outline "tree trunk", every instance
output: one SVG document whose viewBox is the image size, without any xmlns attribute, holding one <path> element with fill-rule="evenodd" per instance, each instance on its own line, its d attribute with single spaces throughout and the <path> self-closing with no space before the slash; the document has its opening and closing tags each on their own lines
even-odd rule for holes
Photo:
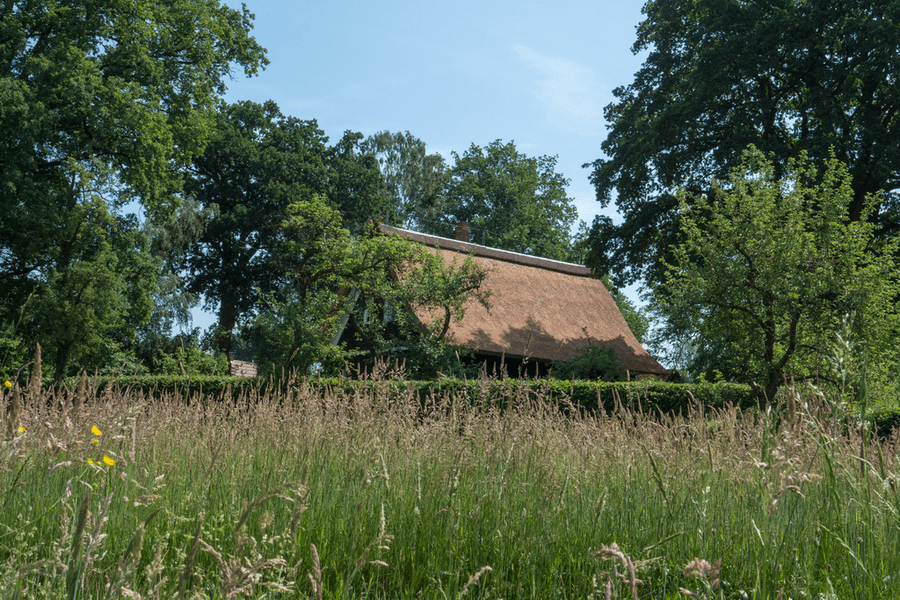
<svg viewBox="0 0 900 600">
<path fill-rule="evenodd" d="M 772 403 L 783 380 L 783 375 L 774 373 L 769 376 L 768 381 L 763 392 L 764 397 L 760 399 L 760 408 L 764 410 Z"/>
<path fill-rule="evenodd" d="M 220 304 L 218 328 L 216 335 L 216 345 L 219 350 L 229 355 L 232 345 L 232 334 L 236 323 L 237 315 L 237 309 L 235 301 L 223 299 Z"/>
</svg>

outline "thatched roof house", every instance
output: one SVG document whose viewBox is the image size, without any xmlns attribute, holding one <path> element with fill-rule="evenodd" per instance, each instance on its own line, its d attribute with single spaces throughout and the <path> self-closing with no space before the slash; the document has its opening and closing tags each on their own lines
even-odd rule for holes
<svg viewBox="0 0 900 600">
<path fill-rule="evenodd" d="M 475 301 L 467 305 L 463 321 L 451 323 L 448 336 L 453 343 L 472 348 L 478 357 L 504 357 L 509 363 L 527 359 L 530 364 L 567 360 L 589 341 L 595 345 L 614 347 L 625 369 L 635 376 L 645 375 L 664 376 L 669 373 L 640 344 L 632 333 L 608 291 L 600 280 L 591 277 L 591 271 L 586 267 L 477 245 L 464 241 L 422 234 L 382 225 L 378 229 L 385 234 L 394 234 L 422 244 L 441 253 L 446 261 L 468 255 L 488 271 L 486 283 L 492 294 L 490 312 Z M 469 239 L 468 224 L 462 224 L 457 230 L 457 238 Z"/>
</svg>

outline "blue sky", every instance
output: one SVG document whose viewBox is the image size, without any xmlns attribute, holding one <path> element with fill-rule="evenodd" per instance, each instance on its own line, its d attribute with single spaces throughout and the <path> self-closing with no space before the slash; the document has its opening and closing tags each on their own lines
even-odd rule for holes
<svg viewBox="0 0 900 600">
<path fill-rule="evenodd" d="M 425 142 L 430 152 L 439 152 L 450 161 L 451 150 L 461 154 L 473 143 L 483 146 L 495 140 L 514 141 L 519 151 L 532 156 L 557 155 L 557 170 L 571 180 L 568 191 L 582 219 L 590 223 L 601 210 L 582 164 L 598 159 L 606 130 L 602 109 L 613 100 L 612 89 L 630 83 L 643 58 L 631 53 L 643 2 L 610 0 L 539 2 L 482 0 L 353 2 L 346 0 L 247 0 L 247 8 L 255 15 L 253 36 L 268 50 L 269 66 L 260 75 L 248 79 L 240 75 L 228 83 L 227 102 L 274 100 L 285 114 L 304 119 L 314 119 L 333 141 L 346 130 L 358 131 L 367 136 L 381 131 L 408 131 Z M 198 314 L 193 325 L 205 327 L 213 321 Z M 239 9 L 240 2 L 228 0 L 226 4 Z"/>
<path fill-rule="evenodd" d="M 270 66 L 256 78 L 239 77 L 230 82 L 226 100 L 276 101 L 283 113 L 304 119 L 314 119 L 333 140 L 349 129 L 370 135 L 382 130 L 410 132 L 449 159 L 450 151 L 464 152 L 472 142 L 482 146 L 496 139 L 515 140 L 518 150 L 530 155 L 558 155 L 557 170 L 572 180 L 569 193 L 576 201 L 580 217 L 590 222 L 600 208 L 582 164 L 598 158 L 606 130 L 602 109 L 613 100 L 612 89 L 630 83 L 642 60 L 630 52 L 643 3 L 634 1 L 494 2 L 490 1 L 384 2 L 251 0 L 245 4 L 255 16 L 254 36 L 268 51 Z"/>
</svg>

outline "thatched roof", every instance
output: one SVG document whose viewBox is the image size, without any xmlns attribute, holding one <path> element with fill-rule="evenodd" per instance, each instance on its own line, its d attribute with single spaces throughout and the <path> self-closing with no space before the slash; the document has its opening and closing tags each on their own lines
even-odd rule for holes
<svg viewBox="0 0 900 600">
<path fill-rule="evenodd" d="M 469 255 L 489 272 L 485 283 L 492 294 L 490 312 L 475 301 L 467 304 L 462 322 L 452 321 L 448 334 L 452 342 L 468 347 L 480 353 L 528 358 L 547 361 L 568 359 L 589 341 L 595 345 L 615 347 L 624 368 L 633 372 L 663 375 L 668 372 L 644 349 L 633 335 L 608 291 L 600 280 L 591 277 L 591 271 L 585 267 L 472 244 L 451 239 L 421 234 L 382 225 L 378 229 L 385 234 L 394 234 L 420 243 L 441 253 L 447 262 Z M 429 315 L 422 314 L 419 318 L 428 319 Z"/>
</svg>

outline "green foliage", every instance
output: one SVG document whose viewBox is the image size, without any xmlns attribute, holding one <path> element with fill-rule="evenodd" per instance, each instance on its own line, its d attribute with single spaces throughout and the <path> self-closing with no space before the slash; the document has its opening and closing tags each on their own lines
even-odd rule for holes
<svg viewBox="0 0 900 600">
<path fill-rule="evenodd" d="M 193 362 L 193 373 L 183 374 L 177 364 L 168 366 L 175 366 L 170 372 L 162 374 L 132 373 L 118 373 L 88 377 L 87 382 L 92 396 L 99 397 L 105 393 L 109 394 L 120 393 L 125 389 L 154 398 L 162 398 L 168 395 L 183 395 L 186 399 L 198 394 L 209 400 L 219 400 L 231 394 L 240 395 L 258 394 L 267 390 L 274 384 L 266 377 L 254 378 L 228 376 L 228 361 L 221 355 L 215 358 L 215 366 L 211 366 L 206 357 Z M 69 377 L 63 381 L 68 390 L 76 390 L 81 379 L 77 377 Z M 187 346 L 183 356 L 190 362 L 194 352 Z M 169 361 L 174 357 L 168 356 L 162 360 Z M 211 373 L 201 373 L 204 369 Z"/>
<path fill-rule="evenodd" d="M 384 202 L 375 158 L 357 151 L 359 135 L 348 133 L 333 147 L 326 146 L 328 139 L 314 121 L 305 121 L 282 115 L 275 103 L 242 102 L 222 107 L 214 135 L 204 154 L 195 159 L 192 176 L 186 184 L 186 192 L 196 199 L 204 209 L 216 211 L 198 241 L 190 247 L 185 260 L 190 291 L 204 296 L 208 306 L 217 309 L 219 333 L 218 346 L 224 352 L 230 351 L 232 331 L 242 317 L 250 318 L 259 302 L 285 284 L 284 274 L 273 261 L 289 206 L 321 194 L 359 233 L 366 220 L 381 214 Z"/>
<path fill-rule="evenodd" d="M 449 171 L 451 177 L 445 196 L 444 207 L 431 212 L 431 217 L 422 216 L 420 222 L 423 232 L 453 238 L 456 224 L 465 221 L 470 223 L 474 243 L 557 260 L 566 260 L 569 251 L 570 232 L 578 213 L 566 193 L 569 180 L 555 171 L 556 158 L 549 156 L 533 158 L 518 152 L 513 142 L 505 143 L 497 140 L 483 148 L 474 144 L 461 156 L 454 152 L 454 164 Z"/>
<path fill-rule="evenodd" d="M 370 221 L 376 222 L 389 212 L 391 204 L 390 199 L 385 192 L 385 187 L 379 168 L 378 160 L 363 147 L 363 137 L 362 133 L 346 131 L 341 139 L 328 148 L 326 155 L 328 171 L 327 185 L 322 192 L 328 200 L 329 204 L 340 212 L 344 225 L 354 235 L 362 235 L 366 230 Z"/>
<path fill-rule="evenodd" d="M 566 261 L 574 264 L 585 265 L 590 248 L 590 242 L 589 237 L 590 233 L 590 229 L 585 221 L 579 219 L 576 233 L 571 238 L 569 250 Z M 607 284 L 607 288 L 611 287 Z"/>
<path fill-rule="evenodd" d="M 10 380 L 15 380 L 20 369 L 29 362 L 29 350 L 22 336 L 18 330 L 24 318 L 24 307 L 21 307 L 18 315 L 10 315 L 15 319 L 7 323 L 0 324 L 0 377 L 3 381 Z M 3 314 L 10 314 L 7 310 Z"/>
<path fill-rule="evenodd" d="M 713 181 L 711 194 L 697 198 L 685 190 L 680 193 L 682 243 L 674 248 L 665 283 L 654 291 L 658 309 L 665 322 L 664 336 L 673 340 L 686 337 L 699 343 L 691 367 L 696 372 L 718 368 L 729 377 L 752 385 L 764 403 L 773 399 L 776 391 L 787 379 L 832 379 L 827 360 L 846 314 L 854 314 L 852 341 L 864 346 L 872 365 L 895 361 L 898 315 L 894 304 L 900 290 L 895 262 L 896 242 L 882 243 L 875 238 L 874 225 L 865 220 L 852 220 L 848 212 L 853 193 L 849 174 L 833 157 L 822 174 L 805 161 L 791 161 L 781 178 L 760 152 L 752 149 L 726 182 Z M 871 202 L 863 211 L 863 218 L 872 210 Z"/>
<path fill-rule="evenodd" d="M 580 410 L 614 412 L 623 407 L 629 410 L 642 410 L 648 413 L 685 414 L 700 403 L 705 409 L 723 409 L 730 405 L 747 409 L 756 408 L 756 398 L 752 389 L 746 385 L 723 382 L 718 383 L 684 384 L 650 381 L 615 382 L 559 379 L 529 380 L 518 379 L 492 380 L 444 378 L 434 381 L 410 381 L 362 382 L 346 379 L 322 379 L 322 383 L 351 394 L 356 390 L 377 387 L 383 392 L 389 390 L 397 396 L 413 390 L 423 398 L 448 394 L 473 406 L 477 406 L 489 398 L 500 407 L 509 406 L 513 399 L 532 396 L 558 402 L 561 407 L 575 407 Z"/>
<path fill-rule="evenodd" d="M 116 218 L 106 212 L 102 201 L 96 200 L 75 208 L 68 221 L 72 229 L 60 235 L 63 248 L 44 265 L 42 279 L 30 281 L 32 293 L 22 304 L 22 323 L 18 333 L 30 344 L 40 340 L 53 375 L 59 380 L 68 374 L 73 363 L 80 369 L 114 369 L 131 360 L 127 349 L 135 342 L 136 330 L 148 321 L 152 308 L 158 262 L 149 252 L 149 241 L 133 219 Z"/>
<path fill-rule="evenodd" d="M 100 6 L 82 2 L 5 2 L 0 8 L 0 182 L 0 268 L 6 277 L 0 293 L 0 323 L 7 325 L 22 317 L 17 332 L 30 348 L 39 339 L 58 379 L 73 368 L 110 368 L 124 358 L 138 328 L 146 322 L 158 266 L 149 255 L 146 235 L 122 212 L 126 203 L 138 200 L 149 218 L 166 220 L 177 206 L 182 170 L 206 143 L 217 97 L 224 92 L 224 79 L 237 66 L 250 76 L 265 64 L 264 51 L 250 36 L 252 14 L 221 6 L 216 0 L 139 1 Z"/>
<path fill-rule="evenodd" d="M 200 375 L 229 375 L 228 357 L 223 353 L 215 354 L 201 342 L 200 328 L 196 328 L 192 332 L 173 335 L 162 333 L 142 338 L 136 346 L 136 356 L 150 376 L 178 375 L 195 376 Z"/>
<path fill-rule="evenodd" d="M 260 347 L 260 360 L 276 369 L 297 370 L 304 373 L 313 366 L 331 374 L 341 368 L 345 361 L 370 363 L 376 358 L 406 360 L 410 368 L 425 369 L 444 358 L 443 340 L 452 318 L 461 318 L 464 304 L 470 297 L 486 303 L 487 293 L 480 289 L 485 273 L 470 259 L 445 265 L 439 256 L 412 242 L 371 232 L 367 235 L 355 237 L 343 227 L 340 214 L 319 195 L 310 200 L 292 204 L 280 230 L 279 243 L 269 258 L 286 280 L 282 287 L 264 297 L 256 315 L 247 321 L 247 331 Z"/>
<path fill-rule="evenodd" d="M 585 380 L 624 381 L 626 376 L 615 348 L 598 346 L 593 345 L 589 340 L 587 344 L 581 348 L 569 359 L 565 361 L 554 361 L 553 366 L 553 375 L 557 378 L 567 380 Z"/>
<path fill-rule="evenodd" d="M 448 395 L 475 408 L 489 399 L 500 408 L 513 406 L 517 397 L 540 397 L 567 409 L 573 406 L 582 411 L 598 411 L 615 412 L 621 408 L 659 414 L 686 414 L 700 405 L 705 410 L 726 408 L 731 406 L 754 410 L 757 405 L 755 393 L 749 386 L 727 382 L 680 384 L 648 380 L 625 382 L 570 380 L 556 378 L 536 380 L 514 379 L 492 379 L 444 377 L 432 380 L 407 379 L 404 372 L 394 372 L 395 379 L 382 379 L 369 377 L 361 379 L 319 376 L 314 378 L 298 372 L 294 378 L 281 379 L 281 371 L 254 378 L 231 377 L 226 375 L 182 375 L 177 372 L 165 375 L 119 374 L 90 378 L 90 387 L 99 395 L 123 388 L 158 398 L 176 392 L 189 398 L 196 394 L 204 394 L 210 401 L 227 392 L 254 396 L 292 387 L 301 389 L 312 384 L 351 396 L 360 394 L 376 393 L 383 397 L 397 399 L 413 393 L 422 400 Z M 69 389 L 77 388 L 78 378 L 68 378 L 65 383 Z M 393 371 L 391 362 L 384 371 Z"/>
<path fill-rule="evenodd" d="M 878 225 L 878 236 L 892 236 L 897 232 L 900 159 L 898 54 L 890 50 L 900 46 L 900 22 L 895 1 L 885 0 L 857 3 L 780 0 L 776 2 L 721 2 L 717 0 L 653 0 L 645 4 L 633 52 L 647 57 L 631 83 L 614 90 L 616 100 L 604 110 L 611 129 L 601 146 L 606 158 L 595 160 L 591 177 L 601 203 L 614 201 L 624 221 L 616 226 L 609 218 L 598 217 L 593 226 L 590 266 L 631 282 L 647 277 L 659 282 L 665 277 L 659 262 L 677 242 L 679 205 L 676 194 L 681 186 L 697 197 L 703 195 L 713 177 L 727 178 L 750 144 L 774 159 L 776 175 L 803 152 L 816 164 L 824 165 L 832 153 L 846 165 L 851 178 L 847 207 L 850 220 L 861 219 L 869 194 L 879 194 L 877 207 L 867 217 Z"/>
<path fill-rule="evenodd" d="M 216 0 L 139 1 L 99 9 L 87 3 L 46 2 L 38 4 L 5 3 L 0 10 L 0 132 L 0 164 L 4 165 L 0 195 L 3 211 L 2 240 L 15 252 L 3 255 L 3 271 L 18 273 L 41 265 L 40 257 L 54 242 L 36 234 L 48 227 L 58 209 L 72 204 L 72 188 L 86 188 L 85 176 L 101 169 L 115 174 L 117 191 L 124 198 L 139 198 L 150 213 L 164 212 L 176 204 L 172 192 L 178 189 L 178 169 L 205 145 L 215 100 L 225 90 L 224 79 L 237 64 L 250 76 L 265 64 L 264 51 L 250 36 L 252 14 L 219 5 Z"/>
<path fill-rule="evenodd" d="M 640 344 L 644 344 L 648 337 L 650 330 L 650 319 L 643 309 L 635 304 L 625 293 L 613 285 L 608 275 L 604 275 L 601 279 L 612 297 L 632 333 Z"/>
<path fill-rule="evenodd" d="M 263 105 L 247 102 L 224 106 L 219 113 L 214 134 L 203 155 L 195 157 L 192 177 L 186 182 L 186 192 L 198 201 L 203 209 L 216 211 L 197 241 L 188 248 L 185 264 L 188 274 L 188 290 L 204 295 L 208 308 L 217 308 L 220 333 L 217 345 L 224 353 L 230 350 L 232 332 L 240 316 L 253 308 L 261 296 L 272 291 L 278 284 L 278 274 L 269 263 L 269 255 L 277 237 L 278 228 L 290 203 L 320 190 L 326 178 L 324 159 L 326 138 L 314 123 L 283 116 L 271 100 Z"/>
<path fill-rule="evenodd" d="M 152 219 L 145 222 L 145 229 L 151 241 L 151 253 L 160 260 L 161 266 L 154 298 L 154 308 L 149 322 L 140 332 L 141 338 L 168 337 L 174 327 L 189 328 L 192 318 L 190 310 L 200 302 L 198 296 L 187 290 L 186 278 L 183 268 L 186 263 L 187 253 L 202 235 L 215 215 L 217 208 L 209 207 L 203 208 L 198 200 L 191 196 L 184 199 L 172 218 L 164 220 Z"/>
<path fill-rule="evenodd" d="M 383 131 L 367 138 L 360 146 L 360 152 L 373 154 L 377 158 L 385 188 L 384 195 L 391 200 L 391 206 L 384 218 L 386 224 L 406 229 L 423 230 L 421 223 L 435 218 L 434 212 L 442 207 L 444 194 L 450 173 L 441 154 L 426 154 L 426 144 L 409 133 L 392 133 Z"/>
</svg>

